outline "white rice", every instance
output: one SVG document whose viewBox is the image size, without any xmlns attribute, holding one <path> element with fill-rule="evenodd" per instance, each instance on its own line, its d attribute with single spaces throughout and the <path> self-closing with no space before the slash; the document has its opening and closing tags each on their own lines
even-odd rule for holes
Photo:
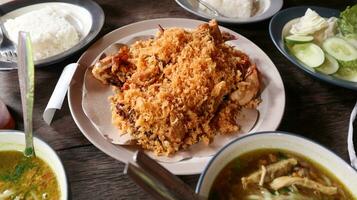
<svg viewBox="0 0 357 200">
<path fill-rule="evenodd" d="M 247 18 L 251 17 L 253 9 L 253 0 L 201 0 L 207 3 L 213 7 L 222 14 L 227 17 L 236 18 Z M 200 6 L 199 4 L 200 9 L 207 11 L 206 7 L 200 4 Z"/>
<path fill-rule="evenodd" d="M 16 43 L 18 42 L 18 31 L 24 31 L 29 32 L 32 42 L 32 46 L 34 54 L 34 60 L 40 60 L 60 53 L 72 47 L 78 43 L 80 38 L 78 33 L 74 26 L 66 19 L 66 15 L 50 7 L 46 7 L 41 9 L 29 12 L 15 18 L 7 20 L 4 24 L 4 26 L 11 40 Z"/>
</svg>

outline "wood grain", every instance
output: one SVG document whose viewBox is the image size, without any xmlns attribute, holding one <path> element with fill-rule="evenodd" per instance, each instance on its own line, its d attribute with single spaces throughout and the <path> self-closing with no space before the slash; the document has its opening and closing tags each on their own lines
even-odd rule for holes
<svg viewBox="0 0 357 200">
<path fill-rule="evenodd" d="M 48 67 L 36 69 L 35 109 L 34 116 L 35 135 L 43 139 L 56 149 L 63 162 L 67 172 L 73 199 L 79 200 L 98 199 L 151 199 L 148 195 L 122 173 L 124 165 L 101 152 L 85 139 L 72 119 L 66 100 L 62 110 L 58 111 L 51 126 L 45 124 L 42 118 L 42 113 L 47 103 L 64 66 L 77 60 L 83 51 L 74 55 L 62 62 Z M 291 63 L 275 48 L 268 34 L 268 20 L 259 23 L 244 25 L 225 25 L 250 39 L 266 52 L 276 65 L 283 79 L 286 92 L 286 109 L 279 130 L 293 132 L 309 138 L 326 146 L 347 161 L 347 155 L 346 140 L 349 116 L 356 100 L 356 92 L 328 84 L 317 80 L 304 73 Z M 199 19 L 199 18 L 185 11 L 172 0 L 153 1 L 141 0 L 98 0 L 106 15 L 105 25 L 97 38 L 121 26 L 147 19 L 170 17 L 177 17 Z M 20 95 L 16 71 L 0 72 L 0 97 L 8 106 L 17 123 L 17 129 L 23 129 Z M 323 1 L 291 0 L 284 2 L 284 8 L 299 5 L 316 5 L 342 9 L 356 1 L 349 0 L 333 1 Z M 194 188 L 199 175 L 180 177 Z"/>
</svg>

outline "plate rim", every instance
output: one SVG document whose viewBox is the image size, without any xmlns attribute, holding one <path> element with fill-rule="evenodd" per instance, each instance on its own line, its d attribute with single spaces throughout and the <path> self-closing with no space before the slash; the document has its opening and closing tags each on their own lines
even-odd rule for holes
<svg viewBox="0 0 357 200">
<path fill-rule="evenodd" d="M 153 23 L 157 24 L 164 21 L 167 23 L 171 21 L 178 23 L 178 21 L 188 23 L 200 24 L 205 22 L 200 20 L 196 20 L 183 18 L 160 18 L 156 19 L 146 20 L 127 25 L 114 30 L 104 36 L 96 42 L 85 52 L 81 56 L 78 61 L 79 66 L 76 70 L 68 90 L 68 103 L 72 117 L 84 136 L 95 146 L 103 152 L 112 157 L 124 163 L 122 156 L 131 161 L 133 153 L 126 149 L 116 146 L 105 139 L 95 128 L 83 111 L 81 104 L 82 95 L 75 94 L 75 91 L 83 87 L 84 74 L 87 68 L 86 66 L 80 66 L 85 64 L 81 60 L 93 56 L 97 56 L 94 51 L 95 46 L 101 44 L 104 40 L 114 36 L 118 30 L 121 31 L 148 23 L 148 24 Z M 204 166 L 212 156 L 207 157 L 197 158 L 192 158 L 189 164 L 184 161 L 173 163 L 161 163 L 173 173 L 179 175 L 185 175 L 198 174 L 202 172 Z M 275 131 L 278 127 L 283 117 L 285 109 L 286 98 L 284 85 L 280 74 L 272 60 L 255 44 L 243 36 L 229 29 L 222 27 L 224 30 L 228 30 L 243 37 L 264 54 L 268 58 L 275 70 L 274 74 L 279 78 L 278 83 L 281 88 L 279 88 L 279 94 L 281 94 L 281 100 L 279 101 L 281 104 L 277 119 L 272 127 Z M 186 167 L 191 164 L 200 165 L 197 167 Z M 83 124 L 83 120 L 87 120 L 87 124 Z"/>
<path fill-rule="evenodd" d="M 207 14 L 201 13 L 194 10 L 190 7 L 186 6 L 183 2 L 183 0 L 175 0 L 176 3 L 185 10 L 192 14 L 193 14 L 201 18 L 208 20 L 214 18 L 218 21 L 222 23 L 235 24 L 246 24 L 259 22 L 268 19 L 276 14 L 283 6 L 283 0 L 269 0 L 270 2 L 270 6 L 263 14 L 269 11 L 271 12 L 271 13 L 263 17 L 261 17 L 257 16 L 256 19 L 253 15 L 253 20 L 249 20 L 242 19 L 229 18 L 223 17 L 214 17 Z M 272 5 L 273 3 L 275 6 L 274 8 Z M 187 2 L 187 0 L 184 1 Z"/>
<path fill-rule="evenodd" d="M 92 0 L 78 0 L 74 1 L 68 0 L 61 0 L 57 1 L 49 0 L 36 0 L 32 1 L 22 0 L 11 1 L 4 4 L 0 6 L 0 12 L 1 16 L 0 18 L 2 21 L 2 16 L 10 12 L 29 6 L 45 3 L 65 3 L 80 7 L 88 11 L 92 18 L 92 23 L 88 34 L 75 45 L 69 49 L 63 52 L 53 56 L 35 62 L 35 67 L 43 67 L 51 65 L 59 62 L 64 60 L 69 57 L 81 50 L 90 44 L 100 32 L 104 24 L 105 18 L 104 12 L 100 5 L 96 2 Z M 1 64 L 6 62 L 0 62 Z"/>
<path fill-rule="evenodd" d="M 317 11 L 322 10 L 329 11 L 333 13 L 340 13 L 340 11 L 336 9 L 329 8 L 317 6 L 295 6 L 282 10 L 275 15 L 273 17 L 270 21 L 269 26 L 269 35 L 275 46 L 280 52 L 286 58 L 293 64 L 305 73 L 312 77 L 329 84 L 353 90 L 357 90 L 357 82 L 348 81 L 319 73 L 310 70 L 297 61 L 293 56 L 289 54 L 284 46 L 282 48 L 282 42 L 281 35 L 284 25 L 280 27 L 281 21 L 280 22 L 281 16 L 286 16 L 287 20 L 284 20 L 285 24 L 289 21 L 293 19 L 296 14 L 292 15 L 291 12 L 301 13 L 304 9 L 311 8 Z M 273 29 L 277 28 L 278 25 L 279 31 L 277 36 Z M 334 14 L 329 16 L 335 16 Z"/>
</svg>

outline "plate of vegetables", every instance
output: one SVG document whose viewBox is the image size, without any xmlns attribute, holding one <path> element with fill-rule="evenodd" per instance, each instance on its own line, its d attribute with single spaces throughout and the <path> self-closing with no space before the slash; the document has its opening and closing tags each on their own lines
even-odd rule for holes
<svg viewBox="0 0 357 200">
<path fill-rule="evenodd" d="M 334 9 L 310 6 L 310 7 L 305 6 L 295 7 L 283 10 L 273 17 L 269 26 L 270 35 L 274 43 L 281 52 L 294 64 L 307 73 L 321 80 L 346 88 L 357 90 L 357 3 L 356 5 L 347 7 L 344 11 L 340 12 Z"/>
</svg>

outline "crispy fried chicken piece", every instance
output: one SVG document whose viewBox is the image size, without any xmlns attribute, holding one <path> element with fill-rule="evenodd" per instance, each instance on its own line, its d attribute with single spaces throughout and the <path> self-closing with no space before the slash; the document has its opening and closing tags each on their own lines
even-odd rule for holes
<svg viewBox="0 0 357 200">
<path fill-rule="evenodd" d="M 95 78 L 102 82 L 104 84 L 113 85 L 121 87 L 125 82 L 128 76 L 129 78 L 135 68 L 135 67 L 132 63 L 128 61 L 129 57 L 129 47 L 125 46 L 121 48 L 120 49 L 117 54 L 109 56 L 106 57 L 96 63 L 95 64 L 92 70 L 92 74 L 93 74 Z"/>
<path fill-rule="evenodd" d="M 244 105 L 248 104 L 251 100 L 255 98 L 259 92 L 261 86 L 258 69 L 257 71 L 255 64 L 254 66 L 253 64 L 252 66 L 248 68 L 244 81 L 238 83 L 238 88 L 236 91 L 232 92 L 230 96 L 231 100 L 238 102 L 238 104 L 243 106 Z"/>
</svg>

